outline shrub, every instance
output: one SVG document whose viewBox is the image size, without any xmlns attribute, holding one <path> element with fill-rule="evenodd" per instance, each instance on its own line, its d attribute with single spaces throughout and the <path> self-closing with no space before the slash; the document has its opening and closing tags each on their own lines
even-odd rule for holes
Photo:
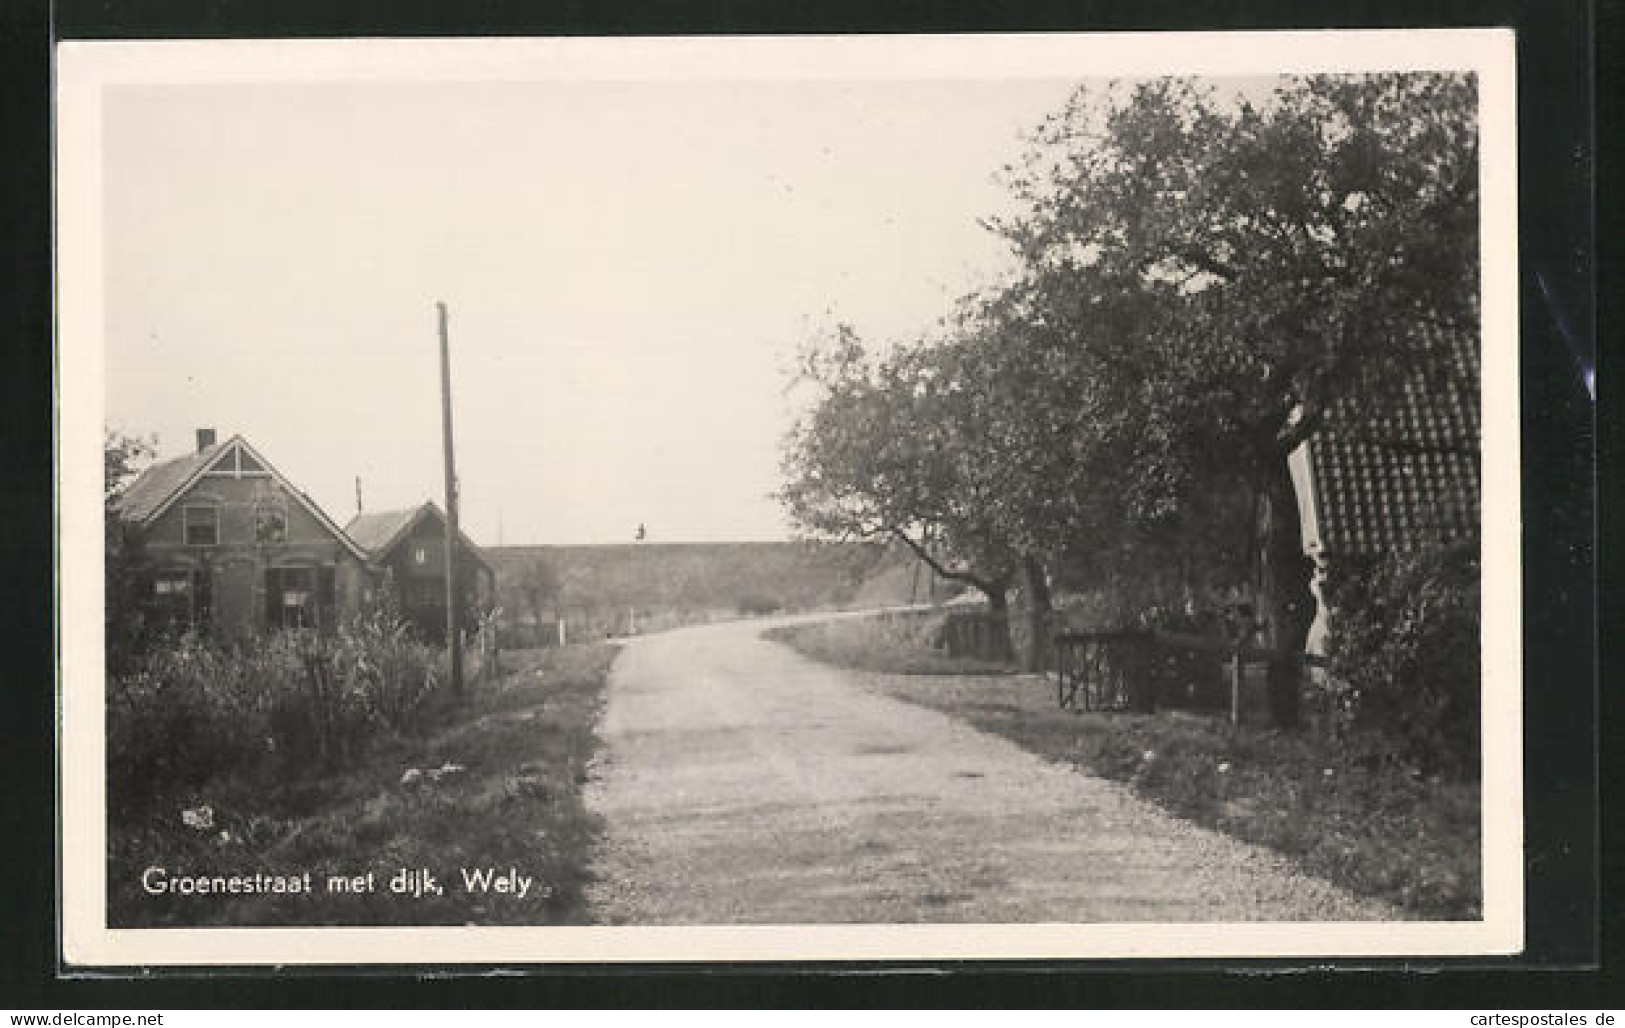
<svg viewBox="0 0 1625 1028">
<path fill-rule="evenodd" d="M 746 593 L 737 598 L 736 607 L 738 613 L 747 616 L 758 616 L 776 613 L 784 607 L 781 601 L 771 596 L 761 593 Z"/>
<path fill-rule="evenodd" d="M 110 805 L 119 810 L 165 792 L 192 790 L 229 769 L 246 766 L 254 754 L 265 751 L 267 739 L 264 727 L 272 699 L 264 690 L 270 663 L 269 654 L 248 658 L 228 653 L 189 633 L 167 637 L 148 647 L 135 670 L 109 680 L 106 746 Z"/>
<path fill-rule="evenodd" d="M 231 774 L 250 774 L 269 760 L 288 767 L 319 770 L 354 758 L 378 735 L 417 731 L 439 678 L 439 652 L 413 640 L 395 611 L 385 605 L 347 619 L 331 636 L 289 631 L 234 647 L 211 644 L 190 633 L 166 638 L 147 648 L 132 671 L 109 678 L 106 747 L 110 805 L 120 812 L 160 797 L 199 790 L 209 781 Z"/>
<path fill-rule="evenodd" d="M 1480 569 L 1477 539 L 1444 546 L 1389 555 L 1383 559 L 1333 568 L 1327 595 L 1333 609 L 1328 640 L 1331 676 L 1340 714 L 1349 727 L 1377 729 L 1400 745 L 1398 756 L 1425 768 L 1473 771 L 1478 763 L 1480 707 Z"/>
</svg>

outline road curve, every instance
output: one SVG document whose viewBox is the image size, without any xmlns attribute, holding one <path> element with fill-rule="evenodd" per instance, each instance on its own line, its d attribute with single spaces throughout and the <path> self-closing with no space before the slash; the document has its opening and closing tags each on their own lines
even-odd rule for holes
<svg viewBox="0 0 1625 1028">
<path fill-rule="evenodd" d="M 599 923 L 628 925 L 964 922 L 993 923 L 1396 919 L 1402 914 L 1302 874 L 1277 855 L 1184 822 L 1137 798 L 1125 787 L 1054 764 L 943 714 L 867 692 L 846 672 L 820 665 L 758 635 L 775 622 L 755 621 L 687 628 L 629 642 L 612 671 L 601 734 L 604 744 L 586 791 L 589 805 L 606 821 L 588 899 Z"/>
</svg>

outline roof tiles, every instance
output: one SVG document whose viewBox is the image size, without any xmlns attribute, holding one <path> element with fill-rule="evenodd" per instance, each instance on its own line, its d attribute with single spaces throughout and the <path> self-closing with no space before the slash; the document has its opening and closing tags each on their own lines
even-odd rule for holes
<svg viewBox="0 0 1625 1028">
<path fill-rule="evenodd" d="M 139 523 L 145 521 L 197 472 L 211 462 L 231 443 L 227 440 L 176 458 L 150 465 L 125 489 L 114 505 L 122 518 Z"/>
<path fill-rule="evenodd" d="M 1373 555 L 1446 542 L 1474 534 L 1480 522 L 1480 370 L 1477 338 L 1433 331 L 1429 342 L 1445 347 L 1443 367 L 1434 375 L 1415 374 L 1387 397 L 1350 399 L 1329 415 L 1325 427 L 1309 439 L 1308 449 L 1321 546 L 1331 554 Z"/>
</svg>

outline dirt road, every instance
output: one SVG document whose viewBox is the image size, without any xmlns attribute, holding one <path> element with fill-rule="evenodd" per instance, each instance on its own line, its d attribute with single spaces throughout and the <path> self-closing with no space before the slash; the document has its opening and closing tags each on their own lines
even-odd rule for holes
<svg viewBox="0 0 1625 1028">
<path fill-rule="evenodd" d="M 755 621 L 686 629 L 637 639 L 620 655 L 610 682 L 602 753 L 587 798 L 608 824 L 588 898 L 595 917 L 608 924 L 1345 920 L 1398 917 L 1397 912 L 1296 873 L 1282 858 L 1174 818 L 1136 798 L 1125 787 L 1055 765 L 942 714 L 866 692 L 845 672 L 819 665 L 757 635 L 775 622 Z"/>
</svg>

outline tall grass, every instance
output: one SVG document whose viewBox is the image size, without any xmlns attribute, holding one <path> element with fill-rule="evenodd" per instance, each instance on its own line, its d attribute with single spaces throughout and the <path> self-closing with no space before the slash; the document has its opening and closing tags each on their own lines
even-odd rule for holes
<svg viewBox="0 0 1625 1028">
<path fill-rule="evenodd" d="M 381 731 L 346 759 L 317 764 L 256 758 L 138 811 L 127 810 L 109 826 L 108 923 L 116 927 L 171 927 L 217 925 L 422 925 L 583 923 L 588 917 L 583 892 L 597 823 L 583 803 L 582 786 L 597 743 L 593 730 L 601 710 L 604 680 L 617 651 L 606 644 L 507 653 L 508 676 L 474 682 L 455 704 L 439 693 L 420 704 L 407 731 Z M 307 894 L 153 895 L 144 888 L 143 875 L 154 866 L 174 875 L 310 875 L 313 891 Z M 533 879 L 527 896 L 464 892 L 460 868 L 511 868 Z M 443 893 L 414 896 L 394 893 L 385 884 L 402 869 L 427 869 L 441 881 Z M 327 889 L 328 878 L 369 875 L 378 887 L 357 892 Z"/>
<path fill-rule="evenodd" d="M 222 646 L 187 632 L 149 647 L 133 670 L 109 679 L 106 712 L 106 763 L 110 814 L 114 819 L 192 791 L 222 776 L 274 777 L 291 769 L 328 770 L 360 757 L 377 739 L 417 731 L 442 679 L 439 652 L 413 640 L 402 620 L 386 608 L 348 618 L 331 636 L 304 631 L 283 632 L 248 645 Z"/>
</svg>

